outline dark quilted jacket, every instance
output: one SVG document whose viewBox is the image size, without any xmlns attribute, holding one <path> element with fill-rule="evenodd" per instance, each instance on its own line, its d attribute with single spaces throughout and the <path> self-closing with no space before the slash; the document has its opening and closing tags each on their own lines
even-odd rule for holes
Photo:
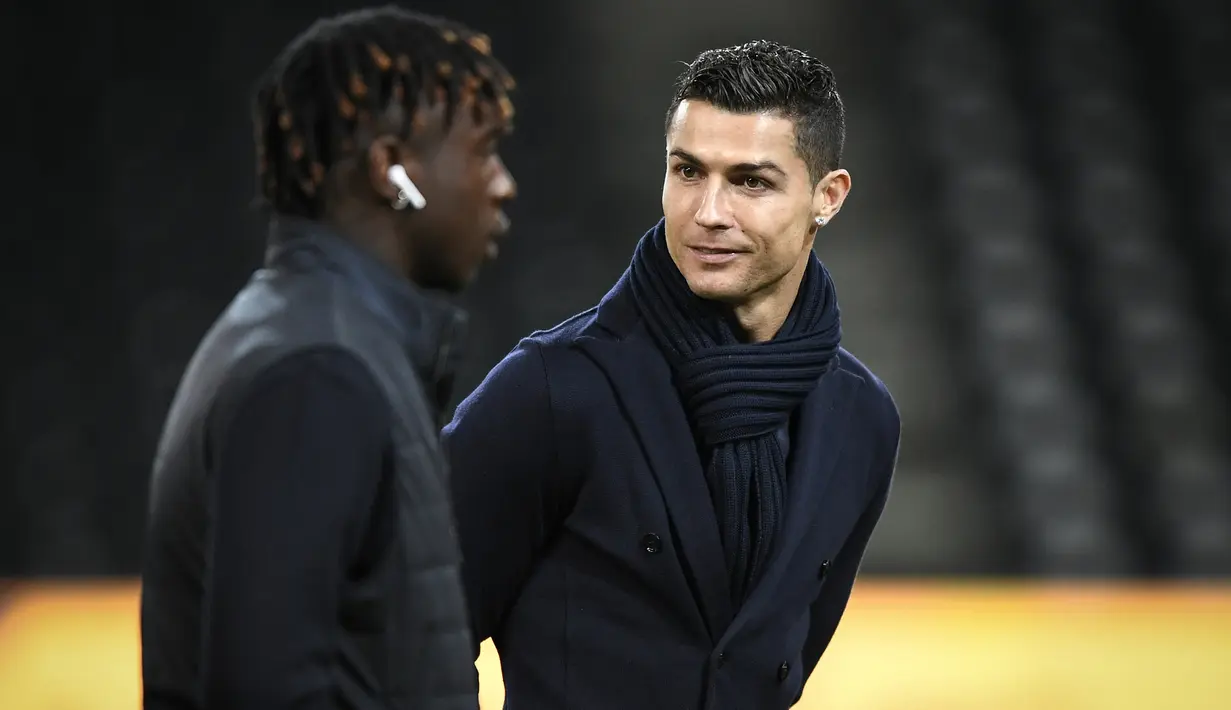
<svg viewBox="0 0 1231 710">
<path fill-rule="evenodd" d="M 201 582 L 210 513 L 207 489 L 208 464 L 202 453 L 211 422 L 224 420 L 249 381 L 269 365 L 308 348 L 340 348 L 357 356 L 368 368 L 390 404 L 394 421 L 392 434 L 396 460 L 387 489 L 392 491 L 396 534 L 369 578 L 351 579 L 342 593 L 333 684 L 337 707 L 412 710 L 476 710 L 477 687 L 444 461 L 437 433 L 456 358 L 454 343 L 463 320 L 460 312 L 423 294 L 391 303 L 362 269 L 369 267 L 353 248 L 309 223 L 283 222 L 267 267 L 258 272 L 215 323 L 190 364 L 170 412 L 154 466 L 142 601 L 143 664 L 146 707 L 200 708 Z"/>
</svg>

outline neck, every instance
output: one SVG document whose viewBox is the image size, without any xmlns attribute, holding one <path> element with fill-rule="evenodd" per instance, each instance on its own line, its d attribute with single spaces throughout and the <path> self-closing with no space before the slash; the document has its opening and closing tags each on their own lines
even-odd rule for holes
<svg viewBox="0 0 1231 710">
<path fill-rule="evenodd" d="M 365 250 L 372 254 L 404 278 L 410 279 L 410 260 L 403 241 L 399 239 L 387 221 L 370 216 L 366 217 L 343 209 L 329 215 L 324 220 L 329 226 Z"/>
<path fill-rule="evenodd" d="M 802 284 L 802 278 L 808 262 L 807 258 L 803 258 L 796 266 L 779 280 L 754 294 L 747 300 L 733 307 L 734 316 L 746 335 L 749 342 L 757 343 L 772 340 L 785 322 L 795 302 Z"/>
</svg>

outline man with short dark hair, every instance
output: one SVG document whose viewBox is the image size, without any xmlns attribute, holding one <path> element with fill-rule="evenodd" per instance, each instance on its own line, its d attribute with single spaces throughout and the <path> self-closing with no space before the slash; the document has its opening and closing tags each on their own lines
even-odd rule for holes
<svg viewBox="0 0 1231 710">
<path fill-rule="evenodd" d="M 663 220 L 642 238 L 626 273 L 597 307 L 522 341 L 459 408 L 445 434 L 464 561 L 463 570 L 476 640 L 495 639 L 510 706 L 543 710 L 657 708 L 772 710 L 795 703 L 844 612 L 864 550 L 885 505 L 898 450 L 900 421 L 894 402 L 880 380 L 840 346 L 841 327 L 833 281 L 811 250 L 818 231 L 839 212 L 851 183 L 841 164 L 844 110 L 829 67 L 801 51 L 762 41 L 701 54 L 681 77 L 667 119 Z"/>
<path fill-rule="evenodd" d="M 462 313 L 428 290 L 456 291 L 466 285 L 508 225 L 501 208 L 516 190 L 496 147 L 510 127 L 512 79 L 490 53 L 489 39 L 456 23 L 390 7 L 353 12 L 319 21 L 289 45 L 259 83 L 253 113 L 261 197 L 272 213 L 268 259 L 206 335 L 187 369 L 167 420 L 154 466 L 143 576 L 141 623 L 145 707 L 223 710 L 332 709 L 475 710 L 477 689 L 444 461 L 437 436 L 457 360 Z"/>
</svg>

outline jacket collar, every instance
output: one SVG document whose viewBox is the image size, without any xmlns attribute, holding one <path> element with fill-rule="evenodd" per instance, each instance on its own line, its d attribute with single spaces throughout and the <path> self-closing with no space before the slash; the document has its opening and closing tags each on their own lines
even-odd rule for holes
<svg viewBox="0 0 1231 710">
<path fill-rule="evenodd" d="M 461 357 L 461 346 L 468 320 L 465 312 L 441 296 L 421 289 L 362 248 L 322 223 L 299 218 L 280 216 L 271 221 L 266 267 L 320 267 L 338 274 L 358 295 L 362 304 L 386 323 L 402 345 L 430 397 L 441 411 L 448 401 Z"/>
</svg>

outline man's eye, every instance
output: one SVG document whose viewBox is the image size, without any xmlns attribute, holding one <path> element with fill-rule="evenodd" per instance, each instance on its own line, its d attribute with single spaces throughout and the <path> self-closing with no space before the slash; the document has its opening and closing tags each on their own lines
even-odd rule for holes
<svg viewBox="0 0 1231 710">
<path fill-rule="evenodd" d="M 687 165 L 682 165 L 677 168 L 679 174 L 686 179 L 694 179 L 697 175 L 697 171 L 695 167 Z"/>
<path fill-rule="evenodd" d="M 744 179 L 744 186 L 750 189 L 757 190 L 764 189 L 768 185 L 761 179 L 754 176 L 750 176 Z"/>
</svg>

